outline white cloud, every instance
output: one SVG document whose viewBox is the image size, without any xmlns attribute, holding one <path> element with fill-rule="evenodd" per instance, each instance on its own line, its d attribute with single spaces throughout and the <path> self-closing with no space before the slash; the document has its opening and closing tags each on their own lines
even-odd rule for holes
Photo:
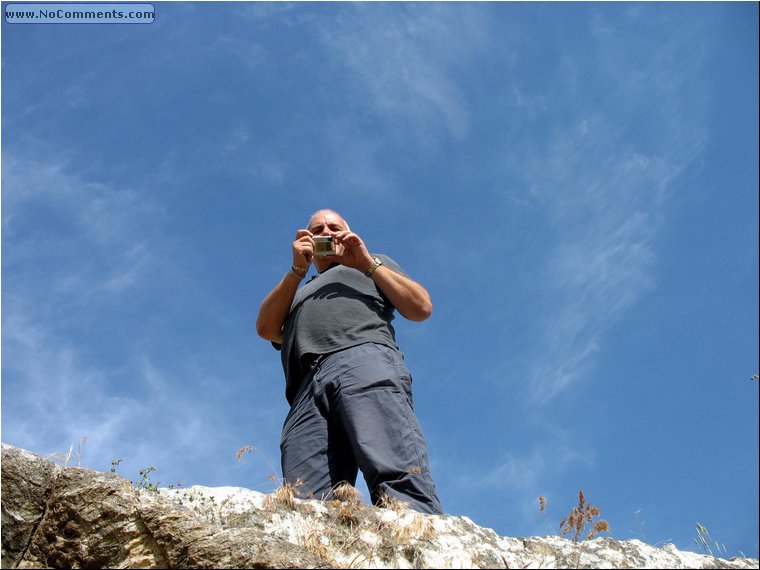
<svg viewBox="0 0 760 570">
<path fill-rule="evenodd" d="M 486 496 L 508 505 L 513 517 L 518 519 L 512 523 L 525 527 L 535 527 L 538 523 L 538 497 L 543 496 L 551 502 L 562 492 L 563 481 L 570 469 L 592 469 L 596 460 L 596 453 L 594 449 L 580 444 L 563 443 L 561 433 L 558 439 L 536 445 L 525 454 L 505 453 L 493 449 L 490 455 L 497 456 L 496 461 L 489 467 L 485 464 L 475 473 L 459 466 L 445 470 L 461 474 L 455 477 L 450 477 L 448 483 L 454 486 L 448 492 L 464 501 L 475 490 L 479 496 Z"/>
<path fill-rule="evenodd" d="M 79 175 L 69 173 L 63 162 L 47 162 L 6 153 L 3 160 L 3 239 L 7 246 L 4 259 L 5 289 L 9 294 L 6 304 L 18 301 L 40 313 L 59 304 L 86 306 L 95 299 L 117 301 L 114 295 L 142 285 L 143 280 L 155 278 L 157 260 L 166 244 L 163 240 L 157 246 L 155 220 L 160 214 L 153 202 L 137 189 L 118 187 L 112 184 L 88 180 Z"/>
<path fill-rule="evenodd" d="M 546 484 L 552 478 L 566 470 L 571 465 L 581 464 L 589 466 L 594 464 L 595 458 L 595 452 L 591 449 L 585 449 L 556 442 L 549 447 L 545 444 L 535 447 L 528 455 L 522 456 L 507 453 L 499 463 L 480 475 L 468 474 L 460 480 L 477 488 L 496 489 L 507 489 L 520 494 L 540 488 Z"/>
<path fill-rule="evenodd" d="M 82 465 L 106 471 L 112 459 L 125 459 L 118 472 L 134 479 L 142 466 L 157 465 L 162 468 L 153 480 L 167 476 L 177 480 L 189 475 L 210 480 L 229 481 L 236 448 L 251 442 L 273 456 L 276 452 L 277 430 L 284 413 L 278 406 L 255 407 L 245 415 L 244 426 L 228 426 L 229 417 L 223 412 L 231 403 L 228 399 L 253 398 L 252 394 L 219 395 L 219 386 L 226 384 L 241 386 L 251 384 L 223 370 L 214 371 L 218 376 L 208 375 L 208 362 L 160 365 L 144 352 L 133 353 L 117 368 L 92 362 L 75 340 L 60 339 L 46 322 L 32 323 L 16 299 L 4 299 L 3 354 L 3 441 L 43 454 L 67 453 L 71 445 L 81 449 Z M 260 450 L 256 458 L 239 467 L 237 477 L 249 474 L 250 480 L 272 487 L 266 473 L 274 470 L 270 462 L 262 462 Z M 267 378 L 275 375 L 268 366 L 247 371 L 246 378 Z M 258 392 L 270 393 L 261 387 L 255 387 Z"/>
<path fill-rule="evenodd" d="M 362 195 L 371 196 L 380 194 L 388 198 L 393 194 L 392 175 L 386 170 L 382 169 L 376 158 L 383 144 L 379 141 L 362 135 L 350 122 L 341 120 L 331 123 L 327 130 L 327 142 L 337 158 L 333 170 L 333 177 L 337 181 L 336 190 L 345 189 L 350 196 Z"/>
<path fill-rule="evenodd" d="M 240 124 L 235 127 L 221 146 L 223 153 L 228 154 L 237 150 L 251 139 L 250 129 L 245 125 Z"/>
<path fill-rule="evenodd" d="M 441 5 L 418 7 L 411 5 L 386 10 L 380 5 L 357 5 L 342 12 L 335 22 L 321 27 L 321 34 L 325 42 L 356 77 L 353 106 L 361 112 L 369 110 L 380 115 L 396 135 L 402 138 L 410 137 L 415 144 L 436 145 L 444 138 L 463 139 L 469 136 L 471 128 L 471 109 L 457 77 L 478 48 L 478 39 L 485 28 L 486 21 L 480 12 L 456 9 Z"/>
<path fill-rule="evenodd" d="M 675 56 L 691 49 L 698 35 L 697 30 L 687 30 L 645 50 L 658 54 L 650 59 L 647 53 L 639 53 L 640 39 L 620 29 L 621 24 L 596 18 L 594 28 L 601 75 L 617 87 L 607 95 L 598 96 L 591 110 L 589 103 L 580 99 L 588 91 L 576 91 L 568 120 L 563 120 L 548 141 L 529 141 L 526 149 L 511 160 L 515 171 L 523 173 L 531 200 L 545 212 L 548 232 L 555 238 L 537 285 L 544 309 L 537 321 L 534 341 L 538 346 L 525 383 L 529 406 L 546 404 L 593 370 L 595 355 L 603 348 L 604 335 L 656 282 L 657 234 L 667 214 L 668 199 L 678 189 L 677 176 L 699 157 L 706 143 L 706 108 L 708 94 L 698 80 L 703 59 L 699 47 L 686 60 Z M 567 77 L 559 76 L 559 81 L 567 80 L 574 98 L 578 82 L 575 66 L 565 62 Z"/>
<path fill-rule="evenodd" d="M 109 373 L 84 366 L 75 347 L 71 343 L 52 338 L 43 327 L 29 321 L 15 298 L 4 299 L 3 351 L 5 356 L 3 381 L 4 409 L 13 408 L 13 414 L 5 413 L 3 421 L 4 429 L 3 440 L 33 450 L 47 449 L 50 453 L 67 450 L 71 442 L 77 442 L 86 435 L 90 447 L 98 448 L 106 442 L 119 441 L 125 433 L 140 425 L 146 411 L 139 401 L 108 394 Z"/>
</svg>

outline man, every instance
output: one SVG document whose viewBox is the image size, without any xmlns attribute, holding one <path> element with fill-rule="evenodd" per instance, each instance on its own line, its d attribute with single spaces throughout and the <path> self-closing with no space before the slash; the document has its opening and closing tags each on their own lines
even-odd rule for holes
<svg viewBox="0 0 760 570">
<path fill-rule="evenodd" d="M 411 378 L 398 347 L 391 323 L 395 309 L 408 320 L 423 321 L 433 312 L 430 297 L 425 288 L 408 277 L 394 261 L 383 254 L 372 255 L 360 237 L 351 231 L 347 222 L 334 210 L 319 210 L 311 217 L 307 229 L 298 230 L 292 246 L 292 267 L 262 302 L 257 322 L 257 333 L 280 350 L 286 381 L 286 398 L 292 407 L 284 422 L 281 443 L 283 477 L 287 483 L 299 485 L 299 492 L 323 499 L 342 481 L 354 485 L 361 469 L 375 505 L 386 498 L 404 501 L 411 508 L 424 513 L 442 513 L 441 507 L 429 471 L 427 448 L 413 409 Z M 335 245 L 334 255 L 315 255 L 315 238 L 332 235 Z M 319 274 L 299 288 L 313 262 Z"/>
</svg>

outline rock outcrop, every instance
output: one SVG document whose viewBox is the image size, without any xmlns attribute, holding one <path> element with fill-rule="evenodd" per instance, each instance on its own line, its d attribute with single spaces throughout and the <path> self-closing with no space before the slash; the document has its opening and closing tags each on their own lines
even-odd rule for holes
<svg viewBox="0 0 760 570">
<path fill-rule="evenodd" d="M 722 559 L 677 550 L 672 544 L 659 549 L 636 540 L 622 541 L 604 537 L 577 543 L 558 537 L 511 538 L 498 536 L 493 530 L 480 527 L 467 518 L 444 515 L 424 515 L 401 508 L 382 508 L 361 504 L 348 492 L 332 501 L 299 500 L 285 487 L 269 495 L 234 487 L 171 489 L 137 489 L 122 476 L 76 467 L 64 468 L 28 451 L 2 444 L 2 568 L 504 568 L 758 568 L 758 560 L 742 558 Z"/>
</svg>

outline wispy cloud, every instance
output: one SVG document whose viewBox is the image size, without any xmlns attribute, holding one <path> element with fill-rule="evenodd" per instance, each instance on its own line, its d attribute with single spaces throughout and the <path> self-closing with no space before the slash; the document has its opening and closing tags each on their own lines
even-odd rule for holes
<svg viewBox="0 0 760 570">
<path fill-rule="evenodd" d="M 5 405 L 12 408 L 13 414 L 3 414 L 3 437 L 5 441 L 43 452 L 41 445 L 46 446 L 50 453 L 64 450 L 71 444 L 87 436 L 89 446 L 96 449 L 122 441 L 129 432 L 138 429 L 147 420 L 145 406 L 138 400 L 109 393 L 110 384 L 107 372 L 89 367 L 84 364 L 74 344 L 51 336 L 42 325 L 32 323 L 20 309 L 15 298 L 4 300 L 3 350 L 4 354 L 3 396 Z"/>
<path fill-rule="evenodd" d="M 668 199 L 678 187 L 677 176 L 699 157 L 706 140 L 704 109 L 708 95 L 698 80 L 702 60 L 699 53 L 692 53 L 687 65 L 675 55 L 695 48 L 698 30 L 681 30 L 681 35 L 657 37 L 659 43 L 649 49 L 659 54 L 653 58 L 639 52 L 640 40 L 625 31 L 625 22 L 596 17 L 591 32 L 597 43 L 596 51 L 605 83 L 614 87 L 606 94 L 577 90 L 578 79 L 571 64 L 563 64 L 572 106 L 568 110 L 570 120 L 561 120 L 553 136 L 542 143 L 531 142 L 528 153 L 520 153 L 513 167 L 524 175 L 532 201 L 545 211 L 548 230 L 557 237 L 540 274 L 539 290 L 545 309 L 536 324 L 536 343 L 541 347 L 527 376 L 527 396 L 531 405 L 547 403 L 593 370 L 594 356 L 602 349 L 604 333 L 617 323 L 636 300 L 656 286 L 657 233 L 667 215 Z M 593 106 L 583 98 L 593 93 L 597 97 Z M 639 17 L 634 12 L 625 17 Z"/>
<path fill-rule="evenodd" d="M 208 363 L 178 363 L 174 360 L 159 364 L 146 352 L 136 352 L 115 368 L 92 361 L 75 339 L 60 338 L 49 323 L 30 321 L 16 299 L 4 299 L 3 348 L 3 408 L 3 441 L 44 454 L 63 453 L 86 437 L 81 455 L 83 465 L 106 471 L 111 459 L 125 459 L 118 471 L 133 479 L 141 467 L 158 464 L 163 474 L 178 480 L 190 474 L 211 481 L 231 481 L 235 450 L 247 442 L 266 449 L 269 457 L 277 453 L 267 444 L 278 441 L 271 430 L 279 424 L 281 412 L 268 407 L 250 411 L 241 429 L 230 429 L 219 410 L 230 406 L 229 398 L 238 400 L 240 395 L 220 395 L 217 385 L 236 381 L 230 371 L 218 370 L 210 373 Z M 238 479 L 247 475 L 246 483 L 273 484 L 266 475 L 274 470 L 271 464 L 258 459 L 239 467 Z M 255 367 L 245 375 L 255 378 L 269 378 L 276 374 L 267 367 Z M 262 385 L 257 391 L 268 393 Z"/>
<path fill-rule="evenodd" d="M 343 189 L 352 196 L 359 194 L 367 196 L 381 195 L 388 199 L 393 192 L 393 174 L 382 168 L 377 158 L 382 149 L 381 141 L 362 136 L 361 132 L 349 121 L 341 119 L 331 123 L 327 130 L 327 142 L 336 156 L 341 156 L 340 160 L 335 161 L 333 169 L 333 177 L 337 183 L 335 187 L 336 191 Z"/>
<path fill-rule="evenodd" d="M 133 477 L 138 468 L 157 463 L 178 473 L 223 480 L 237 447 L 249 443 L 275 457 L 282 411 L 273 405 L 237 410 L 246 417 L 245 425 L 225 426 L 229 418 L 218 410 L 242 405 L 241 395 L 226 386 L 246 386 L 258 380 L 257 395 L 282 402 L 281 370 L 271 347 L 258 345 L 244 355 L 252 360 L 241 365 L 239 353 L 224 359 L 220 354 L 230 349 L 222 338 L 200 338 L 209 331 L 197 331 L 191 326 L 199 322 L 223 328 L 228 335 L 231 317 L 211 293 L 194 284 L 205 268 L 196 269 L 195 249 L 186 243 L 197 238 L 177 233 L 173 211 L 164 207 L 166 196 L 155 193 L 156 188 L 169 188 L 183 172 L 170 162 L 152 178 L 131 177 L 127 183 L 114 178 L 93 178 L 86 161 L 16 148 L 3 154 L 3 399 L 2 440 L 41 453 L 62 452 L 86 436 L 85 465 L 104 469 L 112 457 L 126 458 L 121 471 Z M 250 481 L 269 482 L 259 460 L 237 466 L 238 477 L 251 476 Z M 248 133 L 242 128 L 231 135 L 234 145 L 244 145 Z M 266 351 L 268 358 L 256 363 L 256 350 Z M 202 234 L 192 245 L 203 246 Z"/>
<path fill-rule="evenodd" d="M 342 11 L 335 22 L 321 27 L 321 36 L 336 58 L 351 70 L 354 77 L 351 106 L 360 112 L 370 111 L 388 123 L 390 134 L 403 140 L 411 139 L 414 144 L 437 145 L 442 138 L 464 139 L 471 131 L 471 110 L 465 92 L 457 78 L 477 49 L 477 39 L 487 22 L 482 12 L 458 9 L 443 5 L 407 5 L 390 9 L 380 5 L 356 5 Z"/>
<path fill-rule="evenodd" d="M 148 338 L 130 333 L 134 328 L 134 302 L 167 273 L 158 259 L 164 257 L 163 244 L 156 245 L 153 229 L 158 214 L 154 203 L 134 188 L 123 189 L 111 183 L 90 181 L 83 174 L 69 171 L 63 163 L 5 154 L 3 167 L 3 394 L 4 398 L 3 437 L 37 451 L 40 446 L 60 448 L 87 435 L 90 452 L 122 441 L 147 421 L 147 408 L 136 399 L 124 397 L 120 382 L 137 382 L 131 353 L 151 344 Z"/>
<path fill-rule="evenodd" d="M 251 138 L 250 130 L 247 126 L 242 124 L 236 126 L 234 129 L 229 135 L 226 140 L 221 146 L 222 151 L 226 154 L 234 152 L 247 143 Z"/>
<path fill-rule="evenodd" d="M 545 445 L 533 449 L 530 453 L 523 456 L 512 454 L 506 454 L 488 470 L 479 474 L 467 473 L 458 480 L 463 487 L 470 486 L 474 488 L 495 490 L 506 489 L 519 494 L 538 489 L 545 485 L 554 474 L 563 472 L 569 465 L 576 464 L 593 465 L 595 454 L 592 450 L 573 447 L 561 443 L 557 443 L 549 447 Z"/>
<path fill-rule="evenodd" d="M 523 454 L 515 453 L 494 453 L 495 457 L 490 467 L 477 472 L 472 472 L 459 466 L 450 470 L 461 474 L 452 479 L 453 488 L 448 489 L 448 494 L 465 503 L 469 500 L 473 491 L 501 504 L 507 505 L 513 517 L 517 518 L 513 524 L 529 527 L 536 526 L 538 533 L 538 496 L 544 496 L 552 502 L 559 496 L 563 478 L 570 469 L 592 469 L 597 458 L 594 450 L 582 444 L 571 445 L 557 441 L 552 443 L 543 443 Z"/>
<path fill-rule="evenodd" d="M 133 189 L 123 189 L 99 182 L 90 181 L 66 172 L 61 162 L 45 162 L 6 154 L 3 159 L 3 239 L 13 245 L 7 249 L 3 265 L 12 272 L 17 263 L 45 271 L 48 281 L 68 295 L 75 291 L 83 299 L 100 290 L 122 289 L 136 282 L 138 273 L 149 265 L 152 255 L 142 226 L 149 223 L 155 204 Z M 13 272 L 5 287 L 12 292 L 21 285 Z M 69 263 L 76 258 L 80 263 Z"/>
</svg>

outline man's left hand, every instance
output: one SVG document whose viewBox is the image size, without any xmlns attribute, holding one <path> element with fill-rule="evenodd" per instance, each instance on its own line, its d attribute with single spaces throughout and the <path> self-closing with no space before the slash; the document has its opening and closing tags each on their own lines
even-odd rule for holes
<svg viewBox="0 0 760 570">
<path fill-rule="evenodd" d="M 374 260 L 363 241 L 357 234 L 349 231 L 343 231 L 334 235 L 334 239 L 338 245 L 342 246 L 342 254 L 331 256 L 326 256 L 327 260 L 337 262 L 341 264 L 358 270 L 364 272 L 373 264 Z"/>
</svg>

